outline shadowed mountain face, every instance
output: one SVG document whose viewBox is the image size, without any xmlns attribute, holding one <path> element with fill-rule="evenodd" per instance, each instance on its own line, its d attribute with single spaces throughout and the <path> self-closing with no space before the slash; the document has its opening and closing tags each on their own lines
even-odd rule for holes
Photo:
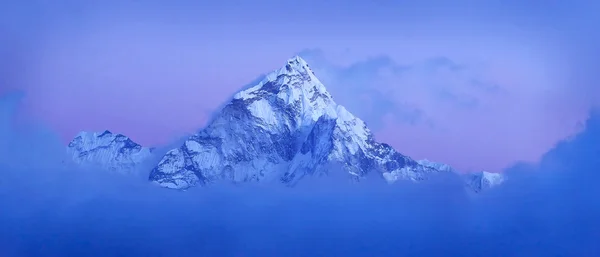
<svg viewBox="0 0 600 257">
<path fill-rule="evenodd" d="M 285 66 L 267 75 L 265 79 L 255 86 L 236 94 L 231 101 L 204 130 L 193 136 L 180 147 L 169 151 L 151 172 L 150 179 L 164 187 L 182 189 L 197 185 L 203 185 L 216 180 L 227 179 L 237 182 L 250 181 L 277 180 L 293 185 L 299 181 L 303 176 L 326 173 L 332 165 L 340 167 L 353 179 L 359 179 L 369 172 L 377 172 L 389 181 L 400 179 L 422 180 L 427 174 L 439 172 L 436 168 L 422 165 L 408 157 L 397 152 L 387 144 L 381 144 L 374 141 L 372 134 L 363 121 L 351 114 L 342 106 L 337 104 L 303 59 L 295 57 L 287 61 Z"/>
<path fill-rule="evenodd" d="M 364 122 L 349 112 L 335 101 L 304 60 L 299 57 L 293 57 L 281 68 L 270 73 L 256 85 L 235 94 L 231 101 L 221 110 L 207 127 L 189 138 L 179 147 L 166 152 L 150 172 L 149 180 L 167 188 L 182 189 L 223 180 L 238 182 L 265 181 L 278 181 L 291 186 L 296 185 L 304 176 L 319 176 L 335 172 L 357 182 L 371 172 L 391 183 L 399 179 L 404 180 L 420 181 L 435 173 L 457 173 L 452 167 L 424 160 L 417 161 L 399 153 L 389 145 L 375 141 L 371 132 Z M 77 163 L 94 163 L 112 170 L 130 170 L 153 155 L 151 150 L 140 146 L 124 136 L 107 132 L 101 133 L 80 133 L 67 148 Z M 482 173 L 467 177 L 467 185 L 476 191 L 493 186 Z M 480 184 L 475 183 L 478 177 Z"/>
</svg>

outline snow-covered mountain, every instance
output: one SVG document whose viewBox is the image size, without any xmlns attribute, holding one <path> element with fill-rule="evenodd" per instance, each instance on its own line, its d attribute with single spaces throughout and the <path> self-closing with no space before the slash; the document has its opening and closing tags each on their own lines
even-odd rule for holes
<svg viewBox="0 0 600 257">
<path fill-rule="evenodd" d="M 506 179 L 505 175 L 498 173 L 493 173 L 484 171 L 469 173 L 463 173 L 446 164 L 434 162 L 425 159 L 417 161 L 422 165 L 431 167 L 436 169 L 442 171 L 452 172 L 460 175 L 465 182 L 466 186 L 471 190 L 477 193 L 490 188 L 494 187 L 503 183 Z"/>
<path fill-rule="evenodd" d="M 480 172 L 467 174 L 465 177 L 467 182 L 467 186 L 472 190 L 477 193 L 499 185 L 503 183 L 506 179 L 505 175 L 498 173 L 494 173 L 483 171 Z"/>
<path fill-rule="evenodd" d="M 388 182 L 400 179 L 421 180 L 430 174 L 440 172 L 435 168 L 422 165 L 409 157 L 402 155 L 387 144 L 375 142 L 372 134 L 363 121 L 353 115 L 335 101 L 302 58 L 296 56 L 288 60 L 284 67 L 270 73 L 257 85 L 237 93 L 206 128 L 186 141 L 181 147 L 169 151 L 150 173 L 150 180 L 164 187 L 182 189 L 223 179 L 239 182 L 247 181 L 278 180 L 293 185 L 305 176 L 326 173 L 334 167 L 345 171 L 351 179 L 359 179 L 369 172 L 379 172 Z"/>
<path fill-rule="evenodd" d="M 111 133 L 109 130 L 100 133 L 96 132 L 80 132 L 68 145 L 67 152 L 71 157 L 72 161 L 80 165 L 97 167 L 114 171 L 129 173 L 133 171 L 140 164 L 152 156 L 152 148 L 143 147 L 133 141 L 124 135 Z"/>
<path fill-rule="evenodd" d="M 439 163 L 431 161 L 426 159 L 416 161 L 421 165 L 431 167 L 441 171 L 454 172 L 456 173 L 457 171 L 452 167 L 447 164 Z"/>
<path fill-rule="evenodd" d="M 83 165 L 92 165 L 115 171 L 131 172 L 144 163 L 155 166 L 151 169 L 149 180 L 167 188 L 182 189 L 223 180 L 236 182 L 259 181 L 278 181 L 292 186 L 306 176 L 320 175 L 336 172 L 354 180 L 360 180 L 368 173 L 375 173 L 390 183 L 401 179 L 419 181 L 439 172 L 460 173 L 448 165 L 424 160 L 416 161 L 398 152 L 389 145 L 375 141 L 373 135 L 362 120 L 356 117 L 335 101 L 302 58 L 296 56 L 288 60 L 284 67 L 270 73 L 254 86 L 238 92 L 204 129 L 184 141 L 174 149 L 158 150 L 141 146 L 123 135 L 105 131 L 101 133 L 80 132 L 66 148 L 74 162 Z M 462 175 L 468 187 L 477 192 L 501 183 L 504 179 L 501 175 L 485 172 L 473 174 Z"/>
</svg>

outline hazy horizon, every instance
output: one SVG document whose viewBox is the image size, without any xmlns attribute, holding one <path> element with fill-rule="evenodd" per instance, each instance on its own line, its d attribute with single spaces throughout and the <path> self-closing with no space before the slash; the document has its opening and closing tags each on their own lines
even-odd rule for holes
<svg viewBox="0 0 600 257">
<path fill-rule="evenodd" d="M 216 185 L 181 192 L 152 185 L 144 176 L 125 176 L 100 170 L 84 170 L 63 165 L 64 148 L 58 134 L 41 123 L 12 123 L 16 109 L 22 96 L 0 98 L 0 172 L 0 205 L 4 207 L 0 215 L 0 255 L 10 257 L 35 256 L 187 256 L 309 256 L 320 255 L 367 256 L 408 255 L 431 256 L 594 256 L 600 253 L 600 249 L 594 240 L 600 236 L 600 203 L 594 196 L 600 192 L 595 182 L 599 174 L 596 170 L 600 162 L 597 157 L 600 144 L 600 116 L 594 112 L 581 133 L 545 154 L 541 162 L 516 166 L 506 171 L 510 179 L 501 185 L 476 196 L 467 194 L 461 182 L 450 177 L 441 177 L 420 183 L 399 182 L 389 186 L 381 180 L 367 180 L 368 183 L 348 184 L 333 176 L 329 179 L 306 180 L 293 189 L 272 185 Z"/>
</svg>

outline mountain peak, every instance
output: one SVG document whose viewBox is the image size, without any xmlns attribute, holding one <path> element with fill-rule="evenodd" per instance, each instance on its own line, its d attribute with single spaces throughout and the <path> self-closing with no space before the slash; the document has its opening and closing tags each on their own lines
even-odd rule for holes
<svg viewBox="0 0 600 257">
<path fill-rule="evenodd" d="M 293 56 L 282 67 L 271 72 L 261 81 L 252 87 L 238 92 L 205 129 L 190 138 L 181 146 L 166 153 L 150 174 L 149 179 L 165 187 L 183 189 L 200 184 L 205 184 L 224 178 L 237 182 L 248 181 L 279 180 L 289 185 L 295 185 L 303 176 L 327 174 L 332 167 L 342 168 L 354 180 L 360 179 L 369 172 L 380 172 L 389 183 L 401 178 L 419 181 L 438 171 L 434 168 L 419 164 L 410 158 L 399 153 L 387 144 L 381 144 L 374 141 L 372 134 L 363 121 L 335 102 L 324 86 L 316 77 L 304 59 L 298 56 Z"/>
<path fill-rule="evenodd" d="M 302 58 L 299 56 L 297 55 L 292 57 L 287 60 L 287 65 L 291 66 L 293 68 L 298 68 L 303 70 L 307 68 L 310 69 L 307 62 Z"/>
<path fill-rule="evenodd" d="M 99 136 L 100 137 L 107 135 L 113 135 L 113 133 L 108 130 L 104 130 Z"/>
<path fill-rule="evenodd" d="M 441 171 L 453 172 L 457 172 L 454 168 L 446 164 L 442 163 L 434 162 L 427 159 L 423 159 L 417 161 L 420 165 L 431 167 Z"/>
<path fill-rule="evenodd" d="M 292 57 L 287 60 L 288 63 L 294 63 L 292 62 L 303 63 L 305 65 L 306 65 L 306 61 L 298 55 L 296 55 Z"/>
<path fill-rule="evenodd" d="M 73 162 L 81 164 L 89 164 L 102 167 L 111 170 L 120 170 L 126 172 L 130 172 L 135 166 L 143 161 L 150 156 L 152 149 L 141 146 L 122 134 L 115 134 L 107 130 L 100 132 L 90 132 L 82 131 L 70 142 L 67 148 L 67 152 L 71 155 Z"/>
<path fill-rule="evenodd" d="M 468 184 L 475 192 L 479 192 L 483 190 L 497 186 L 503 183 L 507 179 L 504 175 L 500 173 L 495 173 L 484 171 L 479 172 L 475 173 L 469 175 L 469 179 Z"/>
<path fill-rule="evenodd" d="M 295 56 L 287 60 L 284 66 L 269 73 L 257 85 L 237 93 L 234 97 L 234 99 L 244 99 L 250 97 L 251 94 L 262 89 L 262 91 L 268 91 L 272 93 L 279 93 L 282 85 L 295 86 L 292 88 L 303 89 L 309 91 L 315 89 L 320 92 L 326 92 L 326 89 L 316 76 L 306 61 L 299 56 Z"/>
<path fill-rule="evenodd" d="M 239 92 L 233 96 L 233 100 L 244 103 L 253 114 L 255 116 L 270 120 L 273 115 L 272 110 L 281 109 L 285 109 L 294 114 L 299 119 L 297 124 L 307 124 L 315 121 L 324 114 L 335 115 L 335 110 L 337 105 L 325 87 L 318 79 L 305 61 L 300 56 L 295 56 L 287 60 L 284 66 L 266 75 L 264 79 L 254 86 Z"/>
<path fill-rule="evenodd" d="M 316 80 L 320 83 L 316 77 L 315 74 L 304 59 L 297 55 L 287 60 L 286 65 L 275 72 L 274 73 L 278 76 L 283 74 L 298 75 L 302 75 L 306 79 L 312 80 Z"/>
<path fill-rule="evenodd" d="M 304 59 L 294 55 L 279 68 L 269 73 L 258 83 L 237 93 L 208 126 L 187 140 L 179 147 L 168 151 L 150 173 L 149 179 L 164 187 L 182 189 L 198 185 L 205 185 L 221 179 L 226 179 L 234 182 L 267 181 L 279 180 L 289 185 L 295 185 L 302 177 L 325 175 L 341 168 L 353 180 L 362 179 L 368 172 L 377 172 L 390 183 L 398 179 L 407 179 L 420 182 L 440 170 L 420 164 L 408 157 L 401 154 L 388 145 L 376 142 L 371 132 L 363 121 L 335 102 Z"/>
<path fill-rule="evenodd" d="M 91 132 L 85 131 L 79 132 L 73 140 L 69 143 L 68 148 L 76 148 L 80 150 L 80 151 L 84 150 L 86 151 L 98 148 L 108 147 L 117 144 L 123 144 L 122 147 L 135 148 L 141 147 L 141 146 L 122 134 L 115 134 L 109 131 L 110 130 L 106 130 L 102 132 Z"/>
<path fill-rule="evenodd" d="M 491 184 L 494 185 L 502 183 L 502 182 L 505 178 L 504 177 L 501 173 L 494 173 L 485 171 L 481 171 L 480 176 L 482 180 L 487 181 Z"/>
</svg>

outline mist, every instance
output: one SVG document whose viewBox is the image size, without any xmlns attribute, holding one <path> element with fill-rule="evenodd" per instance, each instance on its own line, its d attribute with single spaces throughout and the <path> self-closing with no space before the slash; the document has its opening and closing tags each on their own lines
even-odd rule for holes
<svg viewBox="0 0 600 257">
<path fill-rule="evenodd" d="M 1 256 L 303 256 L 600 256 L 600 247 L 596 242 L 600 235 L 600 190 L 597 186 L 600 148 L 600 114 L 592 112 L 584 130 L 575 137 L 560 143 L 535 164 L 518 164 L 506 171 L 510 179 L 500 186 L 476 196 L 467 194 L 459 180 L 452 176 L 440 177 L 418 184 L 405 182 L 389 185 L 374 177 L 367 178 L 366 183 L 350 184 L 336 176 L 337 171 L 330 171 L 330 177 L 308 179 L 294 188 L 265 184 L 230 185 L 222 184 L 182 191 L 163 189 L 135 176 L 130 177 L 93 170 L 77 169 L 62 163 L 64 146 L 55 132 L 38 122 L 21 122 L 14 117 L 23 94 L 6 94 L 0 102 L 0 252 Z"/>
</svg>

